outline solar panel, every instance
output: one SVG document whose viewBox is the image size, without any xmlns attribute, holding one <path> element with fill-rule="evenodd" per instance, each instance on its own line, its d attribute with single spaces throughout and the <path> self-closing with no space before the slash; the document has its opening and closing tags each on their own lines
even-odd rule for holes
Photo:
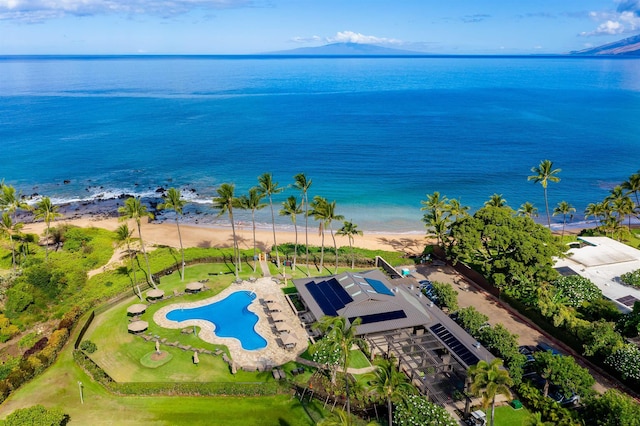
<svg viewBox="0 0 640 426">
<path fill-rule="evenodd" d="M 333 305 L 329 302 L 315 282 L 306 283 L 306 287 L 311 295 L 319 306 L 323 313 L 330 316 L 336 316 L 337 312 Z"/>
<path fill-rule="evenodd" d="M 335 278 L 327 282 L 328 284 L 342 303 L 343 307 L 347 304 L 354 301 L 353 300 L 346 290 L 342 287 L 338 281 Z"/>
<path fill-rule="evenodd" d="M 361 316 L 359 317 L 362 321 L 361 324 L 367 324 L 398 319 L 405 318 L 407 317 L 406 313 L 402 310 L 393 311 L 380 313 Z M 353 322 L 357 317 L 348 318 L 349 322 Z"/>
<path fill-rule="evenodd" d="M 390 296 L 394 296 L 394 294 L 391 290 L 386 287 L 384 283 L 378 280 L 373 279 L 369 278 L 365 278 L 366 281 L 380 294 L 388 295 Z"/>
<path fill-rule="evenodd" d="M 616 299 L 619 302 L 627 306 L 632 307 L 638 299 L 631 295 L 629 295 Z"/>
<path fill-rule="evenodd" d="M 454 336 L 441 324 L 438 323 L 430 327 L 431 331 L 442 340 L 449 349 L 463 361 L 468 367 L 476 364 L 479 362 L 479 358 L 474 354 Z"/>
</svg>

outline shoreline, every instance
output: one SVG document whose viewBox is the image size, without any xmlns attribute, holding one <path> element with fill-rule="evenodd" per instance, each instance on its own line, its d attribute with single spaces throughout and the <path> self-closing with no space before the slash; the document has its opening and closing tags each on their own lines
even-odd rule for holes
<svg viewBox="0 0 640 426">
<path fill-rule="evenodd" d="M 362 236 L 354 236 L 353 246 L 375 250 L 401 251 L 408 255 L 421 253 L 425 245 L 431 241 L 425 233 L 417 234 L 382 232 L 370 232 L 364 231 Z M 231 227 L 196 224 L 180 222 L 180 231 L 184 247 L 231 247 L 233 238 Z M 176 223 L 168 220 L 163 222 L 150 222 L 142 224 L 142 236 L 146 245 L 161 245 L 179 248 L 180 245 Z M 86 214 L 82 216 L 64 217 L 52 222 L 51 226 L 66 224 L 81 227 L 95 227 L 115 231 L 123 222 L 116 216 L 111 217 Z M 251 224 L 236 225 L 236 232 L 240 249 L 253 249 L 253 236 Z M 256 229 L 256 248 L 261 251 L 265 251 L 273 245 L 273 231 L 269 229 Z M 276 225 L 276 239 L 278 244 L 287 243 L 295 243 L 295 232 L 279 229 Z M 38 234 L 42 234 L 47 226 L 44 222 L 25 223 L 24 231 Z M 309 228 L 308 237 L 310 245 L 320 246 L 322 242 L 316 226 Z M 334 231 L 337 247 L 349 247 L 348 237 L 336 235 Z M 303 245 L 305 241 L 305 231 L 304 226 L 298 226 L 298 244 Z M 325 232 L 325 247 L 332 247 L 333 243 L 330 234 Z M 131 219 L 128 224 L 134 232 L 134 238 L 138 237 L 136 228 Z"/>
</svg>

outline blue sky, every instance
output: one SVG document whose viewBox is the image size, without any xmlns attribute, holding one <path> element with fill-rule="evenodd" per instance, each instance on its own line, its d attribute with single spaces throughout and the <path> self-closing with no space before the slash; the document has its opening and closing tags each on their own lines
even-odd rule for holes
<svg viewBox="0 0 640 426">
<path fill-rule="evenodd" d="M 335 42 L 361 42 L 437 54 L 504 54 L 561 53 L 599 45 L 640 33 L 640 0 L 355 0 L 0 0 L 0 54 L 248 54 L 315 46 Z"/>
</svg>

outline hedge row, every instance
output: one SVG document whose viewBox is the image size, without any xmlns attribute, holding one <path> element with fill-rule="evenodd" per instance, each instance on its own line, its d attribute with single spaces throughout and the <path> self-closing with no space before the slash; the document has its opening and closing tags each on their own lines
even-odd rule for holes
<svg viewBox="0 0 640 426">
<path fill-rule="evenodd" d="M 221 382 L 182 382 L 178 383 L 168 382 L 136 382 L 120 383 L 116 382 L 99 366 L 81 350 L 74 350 L 73 354 L 75 362 L 81 367 L 96 381 L 115 394 L 124 395 L 148 396 L 155 395 L 174 396 L 178 395 L 185 396 L 267 396 L 281 394 L 288 391 L 288 386 L 282 382 Z"/>
</svg>

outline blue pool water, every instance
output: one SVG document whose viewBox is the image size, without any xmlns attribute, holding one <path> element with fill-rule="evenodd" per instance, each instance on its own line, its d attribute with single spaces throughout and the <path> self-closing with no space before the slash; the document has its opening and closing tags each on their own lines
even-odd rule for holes
<svg viewBox="0 0 640 426">
<path fill-rule="evenodd" d="M 267 347 L 267 341 L 254 330 L 259 317 L 254 313 L 248 310 L 248 307 L 256 297 L 253 293 L 246 291 L 239 291 L 233 293 L 224 299 L 201 307 L 185 309 L 176 309 L 171 311 L 166 315 L 167 319 L 178 322 L 195 319 L 206 320 L 215 325 L 215 336 L 226 338 L 234 338 L 239 340 L 243 349 L 248 350 L 255 350 Z"/>
</svg>

